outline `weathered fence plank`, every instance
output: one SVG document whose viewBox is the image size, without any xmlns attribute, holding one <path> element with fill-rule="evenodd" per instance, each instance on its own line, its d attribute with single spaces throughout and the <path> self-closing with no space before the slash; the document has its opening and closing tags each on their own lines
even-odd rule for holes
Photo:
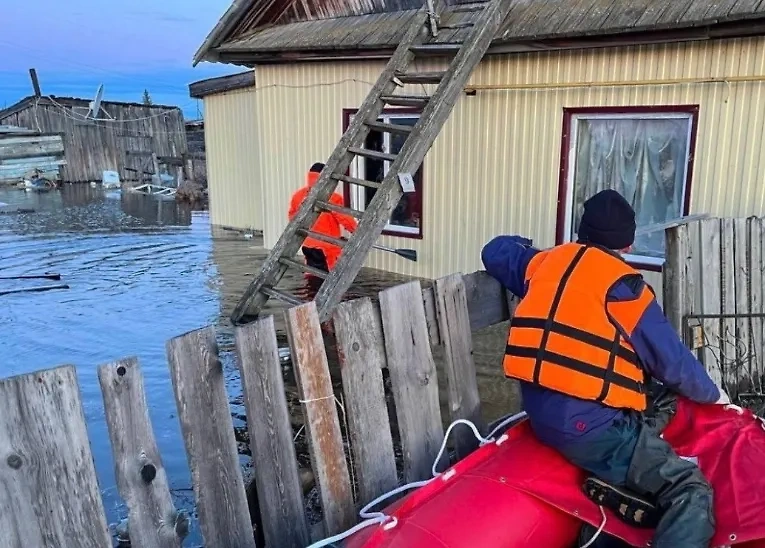
<svg viewBox="0 0 765 548">
<path fill-rule="evenodd" d="M 213 327 L 207 327 L 170 340 L 167 344 L 167 353 L 180 421 L 191 470 L 202 534 L 206 545 L 242 548 L 256 548 L 238 456 L 222 367 L 218 355 Z"/>
<path fill-rule="evenodd" d="M 740 389 L 749 384 L 751 377 L 751 360 L 749 339 L 750 307 L 750 258 L 749 254 L 750 242 L 749 226 L 746 219 L 742 218 L 734 220 L 734 231 L 735 241 L 734 250 L 735 272 L 735 313 L 737 317 L 735 324 L 735 357 L 736 367 L 733 390 L 737 394 Z"/>
<path fill-rule="evenodd" d="M 165 471 L 150 422 L 141 370 L 135 357 L 103 365 L 98 368 L 98 376 L 104 401 L 106 419 L 113 452 L 118 490 L 129 511 L 129 533 L 131 544 L 143 548 L 179 548 L 188 531 L 188 517 L 176 511 L 171 496 Z"/>
<path fill-rule="evenodd" d="M 387 359 L 389 369 L 404 457 L 404 473 L 406 481 L 416 481 L 431 478 L 431 466 L 437 454 L 444 435 L 439 404 L 438 386 L 436 369 L 427 337 L 428 331 L 419 283 L 412 282 L 388 289 L 380 293 L 380 303 Z"/>
<path fill-rule="evenodd" d="M 390 425 L 384 391 L 382 369 L 387 366 L 382 326 L 379 312 L 368 298 L 341 303 L 337 306 L 334 316 L 334 322 L 349 426 L 354 468 L 359 484 L 358 504 L 365 505 L 380 495 L 396 487 L 397 482 L 396 467 Z"/>
<path fill-rule="evenodd" d="M 720 219 L 713 218 L 700 221 L 700 233 L 699 262 L 704 266 L 700 270 L 702 293 L 702 315 L 721 315 L 721 266 Z M 717 318 L 705 318 L 702 322 L 704 337 L 704 347 L 701 353 L 701 357 L 707 371 L 712 379 L 718 386 L 722 386 L 723 378 L 722 351 L 724 344 L 722 340 L 721 319 Z"/>
<path fill-rule="evenodd" d="M 307 304 L 291 308 L 286 311 L 287 329 L 298 386 L 305 415 L 305 421 L 314 473 L 321 497 L 326 535 L 334 535 L 352 526 L 356 520 L 348 467 L 346 460 L 330 374 L 315 302 L 311 301 Z"/>
<path fill-rule="evenodd" d="M 5 379 L 0 382 L 0 482 L 3 490 L 0 499 L 0 545 L 4 548 L 57 548 L 73 546 L 80 548 L 107 548 L 112 546 L 89 444 L 76 373 L 72 365 Z"/>
<path fill-rule="evenodd" d="M 310 539 L 296 457 L 279 355 L 273 316 L 268 316 L 260 320 L 237 328 L 235 334 L 247 419 L 257 492 L 262 519 L 266 545 L 270 547 L 302 548 L 310 544 Z"/>
<path fill-rule="evenodd" d="M 689 272 L 692 268 L 692 244 L 687 224 L 667 230 L 665 234 L 665 265 L 663 269 L 663 306 L 665 314 L 677 333 L 685 337 L 684 315 L 688 310 L 686 305 L 688 291 L 692 290 L 687 285 L 690 279 Z"/>
<path fill-rule="evenodd" d="M 485 328 L 510 319 L 511 311 L 514 307 L 502 285 L 484 271 L 477 271 L 463 276 L 467 299 L 471 331 L 475 332 Z M 425 310 L 427 330 L 432 344 L 437 345 L 441 344 L 441 337 L 439 333 L 434 291 L 433 287 L 428 287 L 422 290 L 422 298 Z"/>
<path fill-rule="evenodd" d="M 478 389 L 475 363 L 473 357 L 473 348 L 466 290 L 461 273 L 452 275 L 436 280 L 434 287 L 440 331 L 445 351 L 445 369 L 447 374 L 451 420 L 464 419 L 472 421 L 480 431 L 485 432 L 485 424 L 481 415 L 481 404 Z M 466 428 L 462 427 L 454 430 L 454 439 L 458 458 L 464 457 L 477 447 L 478 442 L 472 432 Z"/>
<path fill-rule="evenodd" d="M 735 251 L 735 219 L 726 218 L 721 220 L 721 261 L 722 287 L 721 291 L 722 301 L 722 313 L 727 316 L 722 319 L 721 356 L 724 386 L 728 391 L 735 390 L 739 366 L 737 354 L 736 321 L 735 317 L 736 309 L 736 274 Z"/>
<path fill-rule="evenodd" d="M 761 316 L 754 316 L 749 319 L 750 340 L 750 375 L 753 383 L 752 390 L 757 391 L 762 391 L 763 374 L 765 370 L 765 363 L 763 353 L 765 349 L 765 339 L 763 329 L 765 322 L 762 315 L 765 310 L 763 306 L 763 286 L 765 282 L 765 276 L 763 276 L 763 231 L 765 224 L 761 218 L 751 217 L 748 221 L 750 249 L 749 264 L 750 281 L 749 285 L 750 297 L 750 310 L 753 315 L 757 314 Z"/>
</svg>

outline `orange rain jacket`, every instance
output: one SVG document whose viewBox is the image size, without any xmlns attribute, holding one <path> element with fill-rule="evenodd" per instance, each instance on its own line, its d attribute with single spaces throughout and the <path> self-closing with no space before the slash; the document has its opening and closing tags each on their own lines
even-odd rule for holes
<svg viewBox="0 0 765 548">
<path fill-rule="evenodd" d="M 333 212 L 323 212 L 318 217 L 311 230 L 338 239 L 342 236 L 341 226 L 350 232 L 354 232 L 357 225 L 356 219 L 351 216 Z M 291 221 L 297 213 L 310 190 L 318 180 L 320 173 L 309 171 L 306 178 L 306 185 L 298 190 L 292 195 L 288 215 Z M 340 255 L 341 248 L 330 243 L 307 237 L 303 243 L 304 247 L 320 249 L 326 257 L 328 267 L 331 271 Z M 330 203 L 343 206 L 344 202 L 343 197 L 337 193 L 333 193 L 330 198 Z"/>
<path fill-rule="evenodd" d="M 536 254 L 529 263 L 526 273 L 527 293 L 516 309 L 512 321 L 503 365 L 506 375 L 575 397 L 599 402 L 607 406 L 642 411 L 646 409 L 645 374 L 629 338 L 654 296 L 646 284 L 637 298 L 631 301 L 607 301 L 608 292 L 625 277 L 640 274 L 625 262 L 597 248 L 577 243 L 569 243 Z"/>
</svg>

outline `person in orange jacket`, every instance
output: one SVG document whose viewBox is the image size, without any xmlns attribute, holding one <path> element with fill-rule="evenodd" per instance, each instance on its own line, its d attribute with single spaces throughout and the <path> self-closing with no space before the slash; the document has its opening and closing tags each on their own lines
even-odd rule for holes
<svg viewBox="0 0 765 548">
<path fill-rule="evenodd" d="M 302 249 L 307 265 L 326 271 L 331 271 L 340 256 L 341 248 L 327 242 L 307 237 L 303 244 Z M 318 217 L 311 230 L 330 237 L 339 239 L 342 235 L 342 227 L 349 232 L 354 232 L 357 226 L 356 219 L 351 216 L 333 212 L 323 212 Z M 299 210 L 308 193 L 318 180 L 321 172 L 325 165 L 321 163 L 313 163 L 306 177 L 306 185 L 295 192 L 291 197 L 288 215 L 289 220 L 292 220 Z M 343 207 L 344 203 L 343 197 L 337 193 L 332 193 L 329 202 Z"/>
</svg>

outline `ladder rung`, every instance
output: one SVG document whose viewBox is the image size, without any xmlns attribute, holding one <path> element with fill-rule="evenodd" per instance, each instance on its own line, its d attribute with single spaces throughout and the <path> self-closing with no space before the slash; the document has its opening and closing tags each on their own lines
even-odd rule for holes
<svg viewBox="0 0 765 548">
<path fill-rule="evenodd" d="M 439 71 L 437 72 L 407 73 L 396 73 L 396 77 L 403 83 L 418 84 L 436 84 L 440 83 L 446 72 Z"/>
<path fill-rule="evenodd" d="M 381 95 L 381 100 L 390 105 L 398 106 L 424 107 L 431 98 L 428 96 L 394 95 L 393 95 Z"/>
<path fill-rule="evenodd" d="M 421 45 L 415 45 L 410 47 L 410 51 L 418 55 L 452 55 L 458 53 L 462 46 L 461 44 L 423 44 Z"/>
<path fill-rule="evenodd" d="M 375 189 L 379 189 L 381 187 L 381 183 L 377 182 L 374 182 L 345 175 L 332 174 L 331 177 L 334 180 L 340 181 Z"/>
<path fill-rule="evenodd" d="M 365 122 L 366 125 L 371 128 L 376 129 L 380 131 L 392 133 L 407 134 L 407 135 L 413 131 L 413 126 L 404 125 L 387 123 L 375 121 Z"/>
<path fill-rule="evenodd" d="M 364 212 L 354 209 L 345 207 L 330 203 L 319 201 L 317 200 L 316 207 L 325 211 L 334 212 L 338 213 L 352 216 L 356 218 L 363 218 Z"/>
<path fill-rule="evenodd" d="M 349 147 L 348 150 L 351 153 L 361 156 L 373 159 L 380 160 L 391 161 L 395 161 L 396 155 L 381 152 L 372 150 L 354 147 Z"/>
<path fill-rule="evenodd" d="M 271 297 L 295 306 L 301 305 L 306 303 L 306 301 L 300 299 L 286 292 L 278 290 L 274 288 L 266 286 L 261 287 L 261 292 Z"/>
<path fill-rule="evenodd" d="M 453 5 L 450 11 L 454 13 L 458 13 L 475 12 L 485 9 L 486 5 L 483 3 L 467 3 L 463 4 L 459 4 Z"/>
<path fill-rule="evenodd" d="M 445 24 L 439 25 L 439 29 L 455 30 L 459 29 L 468 28 L 474 26 L 474 23 L 470 22 L 462 22 L 464 23 Z"/>
<path fill-rule="evenodd" d="M 308 237 L 321 241 L 335 245 L 339 247 L 343 247 L 347 241 L 327 236 L 320 233 L 309 230 L 303 229 L 299 229 L 298 232 Z"/>
<path fill-rule="evenodd" d="M 325 280 L 328 275 L 328 272 L 308 265 L 302 262 L 295 260 L 282 257 L 279 260 L 279 262 L 289 267 L 295 268 L 302 271 L 312 274 Z"/>
</svg>

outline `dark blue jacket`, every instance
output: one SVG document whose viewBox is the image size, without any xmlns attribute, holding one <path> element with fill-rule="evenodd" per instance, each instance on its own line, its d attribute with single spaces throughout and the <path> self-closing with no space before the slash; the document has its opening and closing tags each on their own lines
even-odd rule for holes
<svg viewBox="0 0 765 548">
<path fill-rule="evenodd" d="M 684 344 L 666 318 L 659 304 L 654 299 L 640 319 L 629 340 L 646 372 L 681 395 L 701 403 L 715 403 L 720 396 L 720 392 L 703 367 Z M 521 381 L 523 404 L 535 433 L 542 442 L 555 447 L 592 440 L 623 415 L 624 411 L 569 396 Z M 525 276 L 528 263 L 538 251 L 532 247 L 530 240 L 517 236 L 499 236 L 488 243 L 482 251 L 482 261 L 488 273 L 519 298 L 523 298 L 527 290 Z M 616 285 L 608 295 L 610 301 L 631 300 L 638 297 L 645 283 L 640 277 Z"/>
</svg>

